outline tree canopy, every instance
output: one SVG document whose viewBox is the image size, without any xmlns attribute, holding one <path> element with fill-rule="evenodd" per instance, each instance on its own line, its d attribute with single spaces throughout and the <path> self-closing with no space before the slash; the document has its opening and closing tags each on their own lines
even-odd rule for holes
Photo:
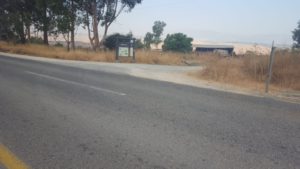
<svg viewBox="0 0 300 169">
<path fill-rule="evenodd" d="M 132 38 L 132 35 L 131 34 L 123 35 L 118 33 L 114 33 L 116 34 L 113 34 L 109 36 L 108 35 L 104 42 L 105 47 L 111 50 L 115 49 L 116 48 L 116 44 L 118 39 L 127 39 Z"/>
<path fill-rule="evenodd" d="M 164 29 L 164 28 L 166 25 L 167 24 L 163 21 L 155 21 L 153 26 L 152 29 L 152 34 L 151 32 L 147 32 L 144 38 L 144 43 L 146 48 L 149 49 L 150 49 L 152 43 L 153 45 L 153 42 L 156 46 L 157 48 L 157 46 L 161 41 L 162 43 L 161 37 L 163 33 Z"/>
<path fill-rule="evenodd" d="M 95 49 L 100 48 L 104 46 L 104 41 L 106 38 L 108 30 L 111 25 L 121 13 L 125 10 L 129 12 L 138 4 L 139 4 L 143 1 L 141 0 L 105 0 L 107 1 L 99 0 L 83 0 L 83 8 L 84 22 L 83 22 L 88 31 L 88 34 L 90 42 L 94 50 Z M 103 33 L 102 39 L 100 42 L 99 35 L 99 31 L 98 27 L 99 23 L 104 30 Z"/>
<path fill-rule="evenodd" d="M 294 48 L 300 48 L 300 22 L 299 20 L 297 28 L 291 33 L 293 33 L 293 37 L 292 37 L 295 42 L 294 44 Z"/>
<path fill-rule="evenodd" d="M 144 43 L 146 48 L 149 49 L 150 49 L 151 45 L 152 42 L 153 44 L 153 34 L 149 32 L 147 32 L 144 38 Z"/>
<path fill-rule="evenodd" d="M 166 51 L 171 51 L 187 53 L 185 52 L 191 52 L 193 48 L 192 49 L 192 44 L 193 38 L 187 37 L 188 36 L 182 33 L 176 33 L 174 34 L 168 34 L 165 40 L 164 41 L 163 50 Z"/>
<path fill-rule="evenodd" d="M 163 33 L 164 29 L 164 28 L 166 25 L 166 23 L 162 21 L 155 21 L 153 27 L 152 26 L 153 33 L 153 37 L 154 37 L 153 41 L 157 46 L 161 41 L 162 43 L 161 37 Z"/>
<path fill-rule="evenodd" d="M 74 39 L 76 26 L 82 25 L 87 30 L 91 45 L 95 50 L 102 47 L 106 38 L 109 28 L 122 12 L 130 12 L 136 5 L 141 3 L 143 0 L 0 0 L 1 5 L 0 8 L 0 40 L 7 40 L 25 43 L 30 41 L 30 37 L 33 32 L 43 32 L 43 40 L 44 44 L 48 45 L 48 36 L 51 35 L 55 36 L 62 35 L 68 44 L 71 43 L 72 48 L 75 48 Z M 103 30 L 102 38 L 100 41 L 99 30 Z"/>
</svg>

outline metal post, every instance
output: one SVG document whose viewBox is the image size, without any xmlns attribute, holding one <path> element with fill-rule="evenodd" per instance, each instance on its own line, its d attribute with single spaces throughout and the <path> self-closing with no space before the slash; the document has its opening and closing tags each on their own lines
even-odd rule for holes
<svg viewBox="0 0 300 169">
<path fill-rule="evenodd" d="M 116 52 L 116 61 L 114 62 L 119 62 L 119 38 L 117 38 L 116 43 L 116 48 L 115 46 Z"/>
<path fill-rule="evenodd" d="M 135 63 L 136 62 L 135 53 L 135 43 L 136 39 L 133 39 L 132 47 L 133 53 L 133 62 Z"/>
<path fill-rule="evenodd" d="M 266 85 L 265 92 L 268 93 L 269 91 L 269 86 L 272 76 L 272 69 L 274 60 L 274 56 L 276 47 L 274 47 L 274 42 L 273 40 L 272 47 L 270 57 L 269 65 L 268 69 L 269 69 L 268 75 L 266 81 Z"/>
<path fill-rule="evenodd" d="M 130 37 L 128 45 L 128 56 L 130 59 L 131 55 L 131 49 L 132 43 L 132 39 Z"/>
</svg>

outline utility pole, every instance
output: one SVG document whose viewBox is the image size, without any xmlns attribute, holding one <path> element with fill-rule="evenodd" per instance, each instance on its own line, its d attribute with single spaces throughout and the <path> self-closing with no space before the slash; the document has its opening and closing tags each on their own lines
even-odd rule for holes
<svg viewBox="0 0 300 169">
<path fill-rule="evenodd" d="M 269 86 L 272 76 L 272 71 L 274 59 L 274 55 L 275 53 L 276 47 L 274 47 L 274 42 L 273 40 L 272 47 L 270 57 L 268 71 L 268 75 L 266 80 L 266 84 L 265 93 L 268 93 L 269 91 Z"/>
</svg>

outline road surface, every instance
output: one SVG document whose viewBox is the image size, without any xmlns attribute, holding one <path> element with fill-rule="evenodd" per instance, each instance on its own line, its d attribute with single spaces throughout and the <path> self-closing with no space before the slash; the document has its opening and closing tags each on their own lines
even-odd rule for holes
<svg viewBox="0 0 300 169">
<path fill-rule="evenodd" d="M 90 70 L 47 63 L 0 56 L 0 144 L 7 148 L 12 154 L 26 165 L 34 169 L 162 169 L 251 169 L 300 169 L 300 105 L 291 103 L 278 101 L 268 98 L 248 96 L 145 79 L 99 71 Z M 0 158 L 0 169 L 8 162 Z"/>
</svg>

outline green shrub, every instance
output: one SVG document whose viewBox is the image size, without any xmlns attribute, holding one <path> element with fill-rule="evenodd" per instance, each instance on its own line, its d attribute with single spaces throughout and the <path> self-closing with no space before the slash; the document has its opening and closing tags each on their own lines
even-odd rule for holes
<svg viewBox="0 0 300 169">
<path fill-rule="evenodd" d="M 38 37 L 31 37 L 30 39 L 30 43 L 37 44 L 44 44 L 44 42 L 42 38 Z"/>
<path fill-rule="evenodd" d="M 131 38 L 132 35 L 124 35 L 117 33 L 114 34 L 109 36 L 105 39 L 104 46 L 109 49 L 112 50 L 114 50 L 116 47 L 117 39 L 120 39 Z"/>
<path fill-rule="evenodd" d="M 192 43 L 190 43 L 194 40 L 191 38 L 186 36 L 185 34 L 181 33 L 177 33 L 173 34 L 168 34 L 165 40 L 164 41 L 163 50 L 166 51 L 182 52 L 184 53 L 191 52 L 193 48 L 192 47 Z"/>
</svg>

